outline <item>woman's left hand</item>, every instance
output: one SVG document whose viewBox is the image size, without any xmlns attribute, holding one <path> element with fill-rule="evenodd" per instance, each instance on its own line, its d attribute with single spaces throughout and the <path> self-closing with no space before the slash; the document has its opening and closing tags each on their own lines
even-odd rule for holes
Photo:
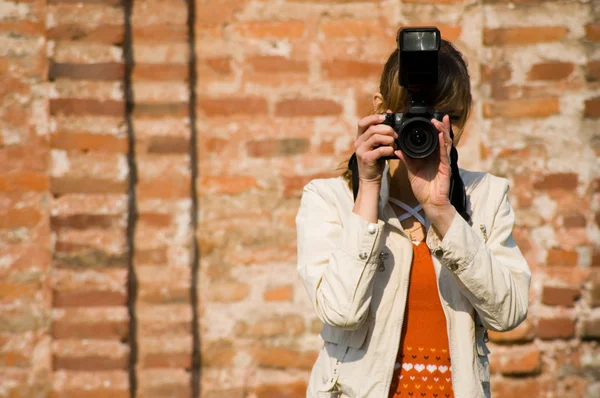
<svg viewBox="0 0 600 398">
<path fill-rule="evenodd" d="M 433 154 L 424 159 L 414 159 L 404 155 L 400 149 L 394 153 L 405 163 L 408 172 L 408 176 L 415 197 L 423 207 L 426 213 L 431 212 L 443 211 L 451 205 L 449 196 L 451 169 L 449 156 L 452 145 L 452 140 L 450 137 L 450 123 L 449 116 L 445 115 L 440 123 L 436 118 L 431 120 L 438 131 L 439 147 L 437 155 Z"/>
</svg>

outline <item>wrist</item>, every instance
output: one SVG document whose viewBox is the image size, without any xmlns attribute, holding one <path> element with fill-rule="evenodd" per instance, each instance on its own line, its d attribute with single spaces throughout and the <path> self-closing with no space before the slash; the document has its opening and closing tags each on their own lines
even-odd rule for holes
<svg viewBox="0 0 600 398">
<path fill-rule="evenodd" d="M 453 205 L 449 204 L 441 206 L 437 205 L 431 205 L 423 206 L 426 215 L 439 234 L 442 239 L 445 235 L 453 221 L 456 214 L 456 210 Z"/>
</svg>

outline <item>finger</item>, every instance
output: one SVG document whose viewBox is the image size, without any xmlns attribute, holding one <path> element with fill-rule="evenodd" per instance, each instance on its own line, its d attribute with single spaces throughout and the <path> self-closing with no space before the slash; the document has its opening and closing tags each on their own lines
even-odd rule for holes
<svg viewBox="0 0 600 398">
<path fill-rule="evenodd" d="M 361 146 L 364 142 L 368 141 L 371 137 L 377 134 L 389 136 L 394 138 L 394 139 L 398 137 L 396 132 L 389 126 L 384 124 L 379 124 L 375 125 L 371 125 L 361 136 L 359 136 L 355 142 L 355 148 Z"/>
<path fill-rule="evenodd" d="M 441 122 L 435 119 L 432 119 L 432 122 L 438 131 L 438 132 L 442 132 L 444 135 L 444 141 L 447 145 L 447 153 L 449 154 L 453 142 L 451 137 L 450 134 L 450 120 L 448 116 L 449 115 L 445 115 L 442 120 L 444 120 Z"/>
<path fill-rule="evenodd" d="M 439 153 L 440 159 L 440 163 L 441 163 L 450 167 L 449 154 L 450 149 L 451 145 L 450 146 L 444 137 L 444 133 L 440 132 L 438 136 L 439 144 L 440 148 Z"/>
<path fill-rule="evenodd" d="M 414 159 L 411 158 L 407 156 L 400 150 L 396 150 L 394 153 L 398 158 L 402 160 L 406 167 L 409 172 L 414 174 L 415 172 L 416 163 L 415 163 Z"/>
<path fill-rule="evenodd" d="M 395 142 L 395 140 L 393 136 L 383 135 L 379 134 L 375 134 L 368 140 L 362 145 L 364 145 L 370 150 L 380 146 L 394 146 Z"/>
<path fill-rule="evenodd" d="M 393 147 L 389 146 L 381 146 L 377 148 L 376 148 L 371 151 L 368 152 L 365 156 L 365 160 L 370 162 L 371 161 L 376 161 L 383 157 L 393 157 L 395 150 Z"/>
<path fill-rule="evenodd" d="M 371 115 L 366 117 L 362 119 L 358 122 L 357 133 L 357 137 L 360 137 L 368 128 L 374 124 L 382 123 L 385 119 L 385 115 L 377 114 L 375 115 Z"/>
</svg>

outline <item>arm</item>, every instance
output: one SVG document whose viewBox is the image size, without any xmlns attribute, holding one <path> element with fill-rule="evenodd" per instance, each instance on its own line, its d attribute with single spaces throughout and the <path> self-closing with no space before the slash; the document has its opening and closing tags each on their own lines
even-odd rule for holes
<svg viewBox="0 0 600 398">
<path fill-rule="evenodd" d="M 495 212 L 494 221 L 487 242 L 475 231 L 468 224 L 459 214 L 455 215 L 439 246 L 440 250 L 431 246 L 442 264 L 450 270 L 456 278 L 463 293 L 475 308 L 486 328 L 496 331 L 508 331 L 519 325 L 527 317 L 531 273 L 527 263 L 512 236 L 515 217 L 507 195 L 509 185 L 505 182 L 502 198 Z"/>
<path fill-rule="evenodd" d="M 358 329 L 364 322 L 368 315 L 374 276 L 384 222 L 380 220 L 375 223 L 370 223 L 354 212 L 342 223 L 337 210 L 318 189 L 317 184 L 313 182 L 304 187 L 300 208 L 296 219 L 298 243 L 298 270 L 319 318 L 324 324 L 350 330 Z"/>
</svg>

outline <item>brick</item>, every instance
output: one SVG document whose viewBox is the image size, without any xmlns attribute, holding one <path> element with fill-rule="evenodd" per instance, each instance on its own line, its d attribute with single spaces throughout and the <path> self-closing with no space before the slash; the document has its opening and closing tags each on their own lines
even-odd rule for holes
<svg viewBox="0 0 600 398">
<path fill-rule="evenodd" d="M 249 157 L 264 157 L 287 156 L 299 155 L 305 153 L 309 150 L 310 144 L 308 140 L 303 138 L 284 138 L 286 139 L 275 140 L 271 139 L 265 140 L 254 140 L 246 143 L 246 150 Z"/>
<path fill-rule="evenodd" d="M 490 357 L 490 369 L 492 373 L 499 373 L 512 376 L 517 375 L 519 376 L 536 374 L 540 372 L 541 362 L 541 354 L 538 348 L 533 343 L 525 346 L 506 347 L 500 350 L 496 350 Z"/>
<path fill-rule="evenodd" d="M 263 299 L 266 301 L 292 301 L 293 295 L 294 290 L 292 285 L 285 285 L 280 287 L 268 289 L 263 295 Z"/>
<path fill-rule="evenodd" d="M 88 341 L 64 340 L 54 342 L 53 347 L 53 369 L 59 370 L 60 369 L 78 371 L 98 371 L 121 370 L 127 370 L 129 358 L 129 347 L 117 341 L 108 341 L 96 340 Z"/>
<path fill-rule="evenodd" d="M 121 44 L 124 40 L 124 26 L 116 24 L 114 25 L 89 26 L 76 24 L 69 24 L 52 27 L 47 32 L 47 37 L 49 40 L 64 41 L 74 41 L 90 43 L 113 44 Z"/>
<path fill-rule="evenodd" d="M 230 75 L 233 70 L 231 66 L 231 57 L 217 57 L 215 58 L 210 58 L 203 60 L 204 64 L 212 71 L 220 75 Z M 252 59 L 246 60 L 251 63 Z M 271 57 L 274 58 L 284 58 L 282 57 Z M 263 57 L 266 58 L 272 58 L 270 57 Z"/>
<path fill-rule="evenodd" d="M 89 99 L 70 99 L 63 98 L 59 99 L 52 99 L 49 101 L 50 105 L 50 114 L 54 116 L 58 115 L 73 116 L 82 116 L 86 115 L 103 116 L 124 116 L 125 109 L 125 105 L 123 101 L 111 100 L 105 100 L 105 101 Z"/>
<path fill-rule="evenodd" d="M 381 75 L 383 68 L 381 63 L 377 63 L 346 60 L 335 60 L 331 61 L 325 62 L 322 65 L 322 70 L 327 78 L 332 80 L 345 79 L 370 79 L 379 77 Z"/>
<path fill-rule="evenodd" d="M 600 274 L 596 274 L 596 277 L 592 280 L 590 288 L 589 298 L 589 302 L 592 308 L 593 307 L 600 307 Z"/>
<path fill-rule="evenodd" d="M 575 324 L 574 320 L 567 318 L 542 318 L 538 320 L 537 331 L 537 336 L 542 340 L 565 339 L 569 339 L 573 337 L 575 332 Z"/>
<path fill-rule="evenodd" d="M 138 366 L 142 368 L 177 368 L 188 369 L 191 367 L 192 353 L 192 346 L 191 335 L 187 334 L 180 336 L 170 335 L 158 337 L 143 337 L 138 340 L 139 352 L 139 359 Z"/>
<path fill-rule="evenodd" d="M 135 64 L 132 73 L 132 79 L 135 81 L 159 81 L 182 80 L 188 80 L 189 68 L 187 64 Z"/>
<path fill-rule="evenodd" d="M 144 249 L 136 249 L 135 254 L 135 260 L 136 264 L 143 265 L 162 265 L 167 264 L 168 260 L 168 249 L 165 247 L 158 247 L 160 248 Z"/>
<path fill-rule="evenodd" d="M 249 296 L 250 290 L 250 285 L 239 282 L 219 282 L 217 283 L 211 283 L 206 293 L 206 299 L 211 302 L 236 302 L 244 300 Z"/>
<path fill-rule="evenodd" d="M 510 80 L 512 73 L 512 69 L 509 64 L 497 65 L 491 65 L 481 64 L 480 69 L 480 80 L 482 83 L 495 82 L 504 82 Z"/>
<path fill-rule="evenodd" d="M 309 70 L 308 62 L 300 60 L 292 59 L 281 56 L 255 56 L 247 58 L 246 62 L 255 72 L 272 74 L 273 73 L 301 73 L 306 74 Z M 227 68 L 213 68 L 217 71 L 223 73 L 230 73 L 231 71 L 229 60 L 227 58 Z"/>
<path fill-rule="evenodd" d="M 93 398 L 101 398 L 105 397 L 118 398 L 130 398 L 128 378 L 128 372 L 124 370 L 98 371 L 91 372 L 58 370 L 54 374 L 54 381 L 49 396 L 52 398 L 78 398 L 82 397 Z"/>
<path fill-rule="evenodd" d="M 88 177 L 86 178 L 72 178 L 66 177 L 64 178 L 52 178 L 50 184 L 51 190 L 55 195 L 78 194 L 105 194 L 109 193 L 118 194 L 124 194 L 128 192 L 128 181 L 116 181 L 105 179 Z"/>
<path fill-rule="evenodd" d="M 343 110 L 341 105 L 331 100 L 307 99 L 294 99 L 292 100 L 282 100 L 276 104 L 276 115 L 280 117 L 308 117 L 331 116 L 336 116 L 341 114 Z"/>
<path fill-rule="evenodd" d="M 556 385 L 556 378 L 552 375 L 543 375 L 545 376 L 516 378 L 503 378 L 495 380 L 493 379 L 491 383 L 491 388 L 492 396 L 505 397 L 517 397 L 540 398 L 555 394 L 557 388 Z"/>
<path fill-rule="evenodd" d="M 586 339 L 600 339 L 600 318 L 596 317 L 596 318 L 587 319 L 583 321 L 582 333 L 582 337 Z"/>
<path fill-rule="evenodd" d="M 179 176 L 171 176 L 169 177 L 164 177 L 151 180 L 140 180 L 137 185 L 137 193 L 140 198 L 148 199 L 153 198 L 158 199 L 171 200 L 184 198 L 188 198 L 190 195 L 190 182 L 189 177 Z"/>
<path fill-rule="evenodd" d="M 285 197 L 300 197 L 302 193 L 303 187 L 307 184 L 312 180 L 318 178 L 333 178 L 338 176 L 342 173 L 329 173 L 325 172 L 323 173 L 303 176 L 299 175 L 285 176 L 283 179 L 283 188 Z"/>
<path fill-rule="evenodd" d="M 514 45 L 525 45 L 548 42 L 558 41 L 565 37 L 568 31 L 567 27 L 559 26 L 538 26 L 534 27 L 525 27 L 503 28 L 492 29 L 488 28 L 484 28 L 483 33 L 483 39 L 484 45 L 489 46 Z"/>
<path fill-rule="evenodd" d="M 157 136 L 149 137 L 147 152 L 151 154 L 187 154 L 190 149 L 190 142 L 188 137 Z"/>
<path fill-rule="evenodd" d="M 30 172 L 13 172 L 0 175 L 0 192 L 43 192 L 49 190 L 49 180 L 47 175 L 45 174 Z"/>
<path fill-rule="evenodd" d="M 234 356 L 238 353 L 231 340 L 223 339 L 214 341 L 207 341 L 202 344 L 201 349 L 201 357 L 202 367 L 226 367 L 231 366 Z"/>
<path fill-rule="evenodd" d="M 173 103 L 147 103 L 137 102 L 134 108 L 133 112 L 134 118 L 141 118 L 150 117 L 158 119 L 161 118 L 183 118 L 188 116 L 189 112 L 189 104 L 185 102 Z"/>
<path fill-rule="evenodd" d="M 187 26 L 185 25 L 171 24 L 156 24 L 141 26 L 134 26 L 132 33 L 134 43 L 141 42 L 139 43 L 148 42 L 152 43 L 163 42 L 186 42 L 188 37 Z"/>
<path fill-rule="evenodd" d="M 46 32 L 45 25 L 43 22 L 37 21 L 33 21 L 21 20 L 13 22 L 4 20 L 5 21 L 0 21 L 0 32 L 4 34 L 8 34 L 13 37 L 20 37 L 33 38 L 37 37 L 44 36 Z"/>
<path fill-rule="evenodd" d="M 550 248 L 547 255 L 546 262 L 547 266 L 565 266 L 576 267 L 578 263 L 578 253 L 575 251 L 571 251 L 558 248 Z"/>
<path fill-rule="evenodd" d="M 257 398 L 302 398 L 306 396 L 307 386 L 306 382 L 302 381 L 296 381 L 298 382 L 284 383 L 271 383 L 260 385 L 254 388 L 253 395 Z"/>
<path fill-rule="evenodd" d="M 249 97 L 245 98 L 202 98 L 198 99 L 198 108 L 206 117 L 223 116 L 228 116 L 242 114 L 248 114 L 253 115 L 262 114 L 266 114 L 268 110 L 267 103 L 264 98 L 254 97 Z"/>
<path fill-rule="evenodd" d="M 299 39 L 303 37 L 305 30 L 305 25 L 303 21 L 288 21 L 282 22 L 260 21 L 250 21 L 235 24 L 231 26 L 232 32 L 242 37 L 249 38 L 267 38 L 294 39 Z"/>
<path fill-rule="evenodd" d="M 109 308 L 105 307 L 64 307 L 60 309 L 54 309 L 50 333 L 53 339 L 86 339 L 109 340 L 118 340 L 125 341 L 128 336 L 129 321 L 126 307 Z"/>
<path fill-rule="evenodd" d="M 57 149 L 87 151 L 91 151 L 126 154 L 128 151 L 128 142 L 127 137 L 111 135 L 90 133 L 84 133 L 59 132 L 50 135 L 51 143 L 51 147 Z"/>
<path fill-rule="evenodd" d="M 87 291 L 54 291 L 53 298 L 53 307 L 58 308 L 87 307 L 99 307 L 122 306 L 127 306 L 127 296 L 125 293 L 116 291 L 97 291 L 89 290 Z"/>
<path fill-rule="evenodd" d="M 0 212 L 0 229 L 5 228 L 5 229 L 20 228 L 20 227 L 27 228 L 33 228 L 45 219 L 45 214 L 41 211 L 42 209 L 31 207 L 24 207 L 20 208 L 11 208 L 4 212 Z"/>
<path fill-rule="evenodd" d="M 254 177 L 248 176 L 209 176 L 205 175 L 200 177 L 199 182 L 199 190 L 201 195 L 214 194 L 236 194 L 258 188 L 258 182 Z"/>
<path fill-rule="evenodd" d="M 313 366 L 318 356 L 318 352 L 310 351 L 302 351 L 295 349 L 278 346 L 276 347 L 272 347 L 265 344 L 256 345 L 252 350 L 252 354 L 255 361 L 258 366 L 270 368 L 301 369 L 310 370 Z"/>
<path fill-rule="evenodd" d="M 586 80 L 589 81 L 593 82 L 598 81 L 600 80 L 600 61 L 589 61 L 586 66 Z"/>
<path fill-rule="evenodd" d="M 73 215 L 57 216 L 51 217 L 51 226 L 54 231 L 56 231 L 62 228 L 77 229 L 81 230 L 90 228 L 107 229 L 118 227 L 123 219 L 123 216 L 100 214 L 71 214 Z"/>
<path fill-rule="evenodd" d="M 575 173 L 553 173 L 540 176 L 534 183 L 533 187 L 538 190 L 548 190 L 561 189 L 570 191 L 576 189 L 579 183 L 578 179 L 578 175 Z"/>
<path fill-rule="evenodd" d="M 61 63 L 51 62 L 49 67 L 48 78 L 52 80 L 61 78 L 81 80 L 100 81 L 116 81 L 124 79 L 124 64 L 120 63 L 79 64 L 71 63 Z"/>
<path fill-rule="evenodd" d="M 303 317 L 299 315 L 275 315 L 277 316 L 266 317 L 255 321 L 251 324 L 241 321 L 236 324 L 235 329 L 235 334 L 241 337 L 260 338 L 283 336 L 301 336 L 305 331 L 305 323 Z"/>
<path fill-rule="evenodd" d="M 548 98 L 538 98 L 518 99 L 507 101 L 484 102 L 483 107 L 483 114 L 485 118 L 502 117 L 511 119 L 528 118 L 541 118 L 554 115 L 560 113 L 560 105 L 557 97 L 552 97 Z"/>
<path fill-rule="evenodd" d="M 556 306 L 573 307 L 576 301 L 581 297 L 581 293 L 579 289 L 566 287 L 550 286 L 544 286 L 542 294 L 542 303 L 546 305 Z"/>
<path fill-rule="evenodd" d="M 489 331 L 488 334 L 490 339 L 493 343 L 504 344 L 510 344 L 528 342 L 533 340 L 535 336 L 535 329 L 532 323 L 529 319 L 527 319 L 514 329 L 510 331 L 506 332 L 499 332 Z"/>
<path fill-rule="evenodd" d="M 534 64 L 531 68 L 528 73 L 528 80 L 559 80 L 567 78 L 574 71 L 575 67 L 574 63 L 564 62 L 548 62 L 542 63 Z"/>
<path fill-rule="evenodd" d="M 585 37 L 589 40 L 596 42 L 600 42 L 600 23 L 593 23 L 585 25 Z"/>
<path fill-rule="evenodd" d="M 361 38 L 377 36 L 383 36 L 384 34 L 380 21 L 370 20 L 335 20 L 331 21 L 321 22 L 320 29 L 326 40 L 332 39 L 354 37 L 361 37 Z"/>
<path fill-rule="evenodd" d="M 50 153 L 46 142 L 39 145 L 35 142 L 28 141 L 25 145 L 10 145 L 2 148 L 0 143 L 0 176 L 4 173 L 13 173 L 24 172 L 45 174 L 48 169 L 50 161 Z"/>
<path fill-rule="evenodd" d="M 584 114 L 585 117 L 593 118 L 597 118 L 600 117 L 600 97 L 595 97 L 585 101 Z"/>
<path fill-rule="evenodd" d="M 562 223 L 565 228 L 585 228 L 587 224 L 587 221 L 584 215 L 580 213 L 571 213 L 564 216 L 563 217 Z"/>
</svg>

